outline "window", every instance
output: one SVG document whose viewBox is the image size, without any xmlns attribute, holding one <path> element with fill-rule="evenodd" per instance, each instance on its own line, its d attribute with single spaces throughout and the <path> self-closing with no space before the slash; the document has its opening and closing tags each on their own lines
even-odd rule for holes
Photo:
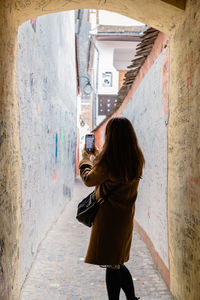
<svg viewBox="0 0 200 300">
<path fill-rule="evenodd" d="M 117 99 L 117 95 L 99 95 L 98 98 L 98 115 L 106 115 L 110 114 L 116 105 L 118 100 Z"/>
</svg>

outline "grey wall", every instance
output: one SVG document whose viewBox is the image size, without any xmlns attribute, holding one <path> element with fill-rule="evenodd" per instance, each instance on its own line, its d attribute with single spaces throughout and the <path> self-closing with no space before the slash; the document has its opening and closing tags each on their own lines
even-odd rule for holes
<svg viewBox="0 0 200 300">
<path fill-rule="evenodd" d="M 70 200 L 73 189 L 75 166 L 76 128 L 76 97 L 75 38 L 74 12 L 63 12 L 63 13 L 47 15 L 29 21 L 20 26 L 18 36 L 18 89 L 20 113 L 20 129 L 22 164 L 22 229 L 21 252 L 21 283 L 23 282 L 35 255 L 40 242 L 65 205 Z"/>
<path fill-rule="evenodd" d="M 88 20 L 89 9 L 81 9 L 76 17 L 80 19 L 77 19 L 78 24 L 76 33 L 78 48 L 77 54 L 79 63 L 78 69 L 79 75 L 79 84 L 81 91 L 81 98 L 84 103 L 84 99 L 88 99 L 87 104 L 90 98 L 91 97 L 86 94 L 85 94 L 83 89 L 85 86 L 87 82 L 87 78 L 83 77 L 88 75 L 87 69 L 88 59 L 89 38 L 90 34 L 89 32 L 91 28 L 91 24 Z"/>
<path fill-rule="evenodd" d="M 163 94 L 164 92 L 163 88 L 165 79 L 163 76 L 164 64 L 166 67 L 166 61 L 167 49 L 164 49 L 145 76 L 144 78 L 136 90 L 131 100 L 128 104 L 123 113 L 123 115 L 129 118 L 134 126 L 139 143 L 145 156 L 146 164 L 144 169 L 143 178 L 140 182 L 138 196 L 136 203 L 136 213 L 135 218 L 145 231 L 153 243 L 155 249 L 158 253 L 167 267 L 169 267 L 168 262 L 168 243 L 167 220 L 167 131 L 168 117 L 165 111 L 165 106 Z"/>
</svg>

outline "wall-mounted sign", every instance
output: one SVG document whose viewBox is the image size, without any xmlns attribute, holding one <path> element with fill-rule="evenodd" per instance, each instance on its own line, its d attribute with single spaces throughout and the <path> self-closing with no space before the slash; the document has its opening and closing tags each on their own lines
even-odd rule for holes
<svg viewBox="0 0 200 300">
<path fill-rule="evenodd" d="M 106 72 L 102 73 L 102 86 L 105 87 L 112 87 L 112 72 Z"/>
</svg>

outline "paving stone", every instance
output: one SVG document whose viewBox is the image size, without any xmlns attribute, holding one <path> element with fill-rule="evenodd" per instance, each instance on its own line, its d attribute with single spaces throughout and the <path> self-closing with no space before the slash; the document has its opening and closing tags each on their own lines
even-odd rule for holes
<svg viewBox="0 0 200 300">
<path fill-rule="evenodd" d="M 75 218 L 77 203 L 93 189 L 84 186 L 80 180 L 76 180 L 75 188 L 73 198 L 52 228 L 43 242 L 38 252 L 32 268 L 22 290 L 20 300 L 104 300 L 108 299 L 105 285 L 105 269 L 84 263 L 84 257 L 86 253 L 90 233 L 90 229 L 79 223 Z M 174 300 L 166 285 L 155 266 L 149 251 L 145 244 L 138 233 L 134 230 L 130 261 L 126 264 L 130 271 L 133 277 L 136 292 L 136 296 L 140 297 L 143 300 Z M 126 299 L 122 290 L 120 296 L 120 300 Z"/>
</svg>

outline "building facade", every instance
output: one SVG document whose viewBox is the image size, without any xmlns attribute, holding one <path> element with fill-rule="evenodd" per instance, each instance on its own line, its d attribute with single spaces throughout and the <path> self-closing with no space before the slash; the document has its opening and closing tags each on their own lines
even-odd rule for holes
<svg viewBox="0 0 200 300">
<path fill-rule="evenodd" d="M 135 55 L 137 46 L 144 30 L 147 27 L 143 24 L 116 14 L 102 11 L 93 11 L 90 15 L 91 23 L 92 25 L 89 48 L 88 67 L 88 73 L 90 74 L 91 84 L 93 88 L 93 93 L 91 94 L 92 110 L 92 127 L 93 129 L 101 123 L 113 110 L 117 106 L 118 100 L 118 92 L 123 83 L 124 75 L 127 69 Z"/>
</svg>

